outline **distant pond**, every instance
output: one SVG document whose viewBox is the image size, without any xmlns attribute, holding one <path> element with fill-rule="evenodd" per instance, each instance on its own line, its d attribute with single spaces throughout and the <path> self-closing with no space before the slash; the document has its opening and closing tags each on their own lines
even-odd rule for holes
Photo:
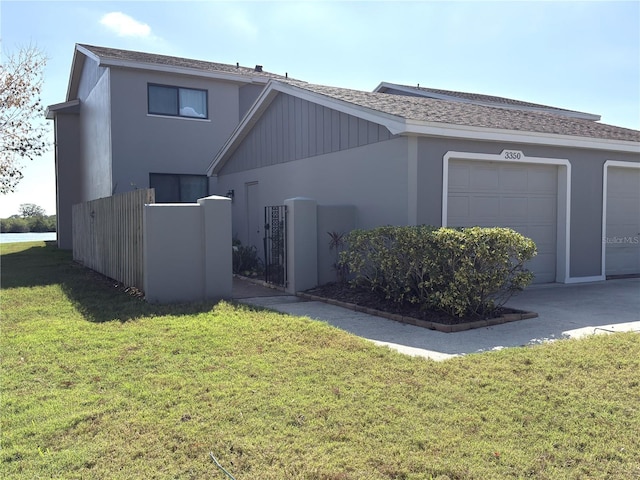
<svg viewBox="0 0 640 480">
<path fill-rule="evenodd" d="M 28 233 L 0 233 L 0 243 L 28 242 L 39 241 L 55 241 L 57 237 L 56 236 L 56 232 L 44 232 L 42 233 L 30 232 Z"/>
</svg>

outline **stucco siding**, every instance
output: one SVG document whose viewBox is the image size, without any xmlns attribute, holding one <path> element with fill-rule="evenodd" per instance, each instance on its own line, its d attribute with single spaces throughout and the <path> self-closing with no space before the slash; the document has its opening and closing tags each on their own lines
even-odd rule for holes
<svg viewBox="0 0 640 480">
<path fill-rule="evenodd" d="M 82 102 L 88 97 L 100 79 L 107 71 L 107 69 L 103 67 L 99 67 L 97 62 L 90 58 L 85 57 L 78 86 L 78 97 Z"/>
<path fill-rule="evenodd" d="M 80 122 L 79 128 L 82 165 L 80 176 L 80 196 L 82 201 L 86 201 L 104 197 L 111 195 L 111 131 L 110 108 L 110 77 L 109 72 L 105 72 L 85 97 L 81 99 Z"/>
<path fill-rule="evenodd" d="M 149 173 L 189 174 L 204 175 L 213 156 L 226 140 L 239 121 L 239 88 L 237 84 L 162 73 L 141 72 L 111 68 L 112 106 L 113 183 L 116 193 L 149 186 Z M 147 83 L 208 90 L 208 119 L 199 119 L 153 115 L 148 115 L 147 94 Z"/>
<path fill-rule="evenodd" d="M 248 111 L 263 90 L 264 86 L 258 85 L 249 84 L 239 87 L 239 118 L 242 118 Z"/>
<path fill-rule="evenodd" d="M 82 201 L 82 193 L 79 187 L 83 169 L 80 154 L 80 140 L 77 134 L 79 126 L 79 115 L 58 113 L 55 122 L 55 138 L 56 160 L 55 170 L 56 180 L 57 243 L 59 248 L 72 250 L 72 206 Z"/>
<path fill-rule="evenodd" d="M 280 93 L 274 100 L 221 170 L 221 174 L 227 174 L 274 165 L 350 149 L 388 140 L 393 137 L 389 131 L 384 127 L 304 100 Z"/>
<path fill-rule="evenodd" d="M 418 185 L 417 206 L 417 223 L 439 225 L 441 221 L 442 207 L 442 163 L 444 155 L 449 151 L 495 154 L 499 154 L 504 150 L 520 150 L 525 156 L 568 160 L 571 166 L 570 227 L 570 277 L 588 277 L 601 275 L 602 227 L 602 189 L 603 168 L 605 161 L 610 160 L 633 162 L 640 162 L 640 154 L 570 148 L 491 142 L 484 142 L 422 137 L 418 141 L 418 159 L 416 181 Z"/>
<path fill-rule="evenodd" d="M 402 225 L 407 223 L 407 139 L 400 137 L 386 141 L 285 163 L 280 163 L 237 173 L 218 175 L 218 194 L 234 188 L 235 195 L 232 207 L 233 217 L 233 232 L 243 243 L 247 244 L 247 184 L 254 182 L 259 183 L 257 207 L 261 216 L 264 205 L 281 205 L 286 198 L 305 197 L 316 200 L 319 205 L 352 205 L 356 206 L 357 228 L 368 228 L 389 224 Z M 256 245 L 261 253 L 262 246 Z"/>
</svg>

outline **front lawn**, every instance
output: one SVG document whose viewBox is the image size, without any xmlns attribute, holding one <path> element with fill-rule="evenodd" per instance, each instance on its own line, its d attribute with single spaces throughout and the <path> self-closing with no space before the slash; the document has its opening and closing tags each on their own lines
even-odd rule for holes
<svg viewBox="0 0 640 480">
<path fill-rule="evenodd" d="M 442 363 L 404 356 L 315 321 L 233 305 L 152 306 L 71 262 L 70 255 L 42 243 L 2 245 L 1 269 L 0 478 L 134 478 L 227 479 L 208 456 L 211 451 L 236 480 L 257 479 L 395 479 L 588 478 L 627 479 L 640 477 L 640 336 L 631 332 L 460 357 Z"/>
</svg>

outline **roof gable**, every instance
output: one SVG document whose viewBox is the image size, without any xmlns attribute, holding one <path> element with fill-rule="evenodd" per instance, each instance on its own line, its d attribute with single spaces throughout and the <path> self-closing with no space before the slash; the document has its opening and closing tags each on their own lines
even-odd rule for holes
<svg viewBox="0 0 640 480">
<path fill-rule="evenodd" d="M 376 92 L 369 92 L 297 82 L 271 81 L 211 163 L 208 170 L 209 175 L 217 173 L 253 127 L 279 92 L 283 92 L 384 126 L 393 134 L 406 134 L 440 136 L 456 138 L 508 141 L 533 144 L 541 144 L 636 152 L 640 152 L 640 131 L 598 123 L 593 121 L 542 112 L 486 106 L 477 104 L 414 96 L 395 95 Z"/>
</svg>

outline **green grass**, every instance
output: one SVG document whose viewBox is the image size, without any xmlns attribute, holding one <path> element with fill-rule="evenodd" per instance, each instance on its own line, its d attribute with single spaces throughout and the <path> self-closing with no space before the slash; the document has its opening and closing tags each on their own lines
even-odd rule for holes
<svg viewBox="0 0 640 480">
<path fill-rule="evenodd" d="M 227 479 L 208 457 L 210 451 L 236 479 L 481 479 L 504 478 L 566 479 L 640 479 L 640 337 L 636 333 L 607 335 L 455 358 L 441 363 L 404 356 L 315 321 L 225 303 L 184 306 L 151 306 L 72 263 L 70 255 L 44 243 L 2 245 L 0 478 L 136 478 Z"/>
</svg>

